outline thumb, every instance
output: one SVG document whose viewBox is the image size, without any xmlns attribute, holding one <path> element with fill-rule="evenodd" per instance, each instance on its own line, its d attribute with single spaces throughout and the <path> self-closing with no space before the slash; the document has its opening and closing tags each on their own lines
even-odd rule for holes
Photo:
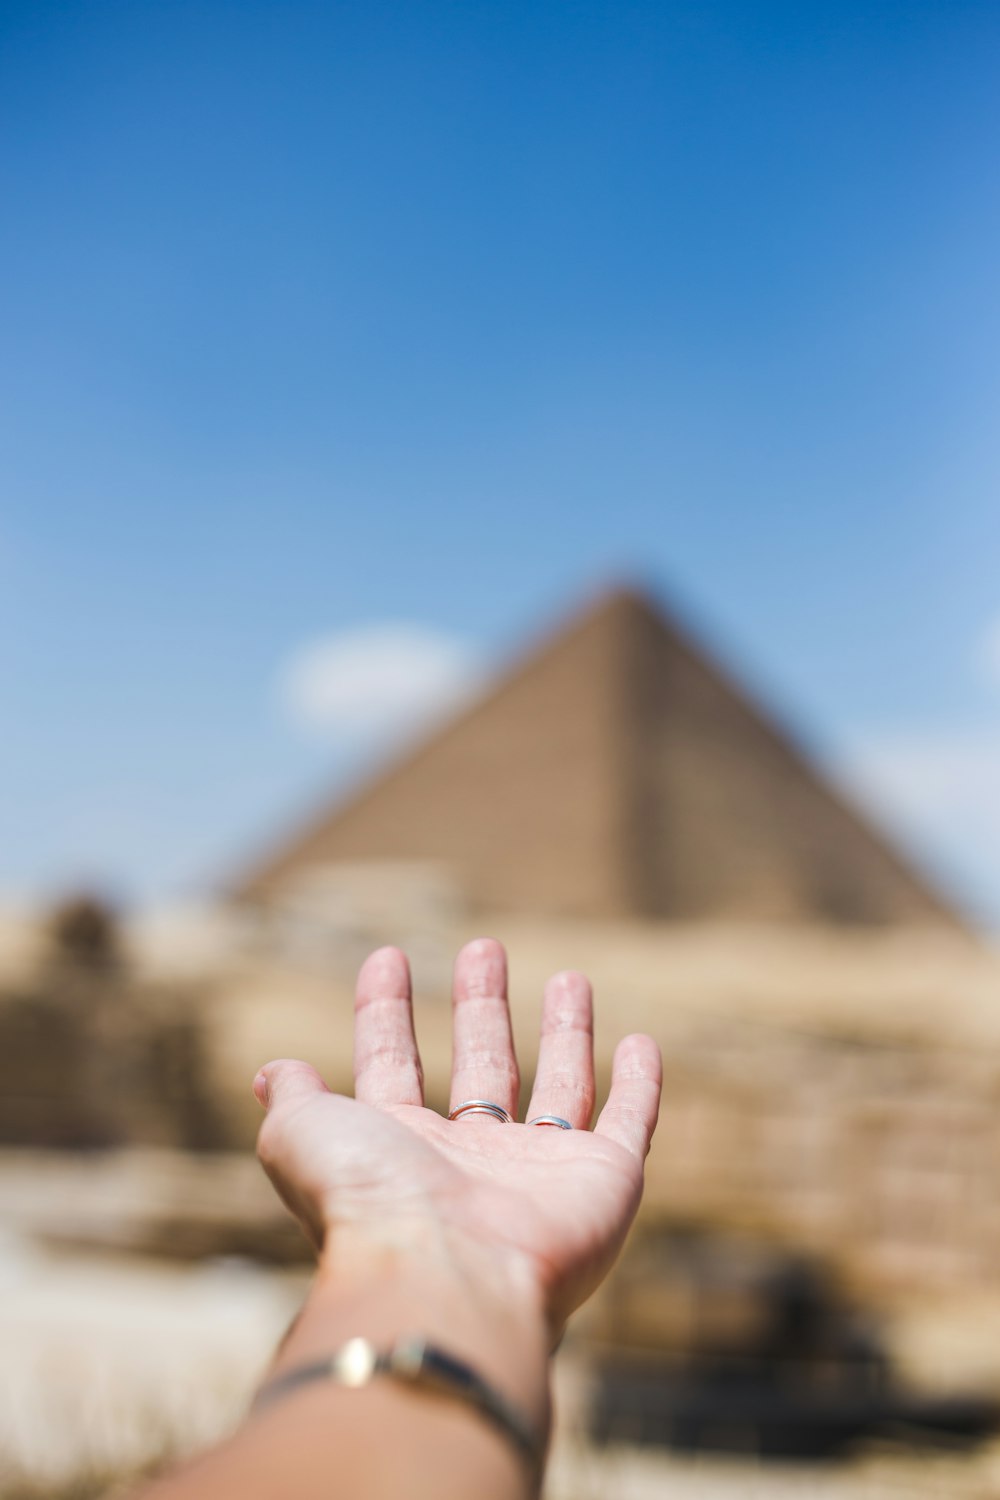
<svg viewBox="0 0 1000 1500">
<path fill-rule="evenodd" d="M 275 1105 L 297 1097 L 330 1092 L 315 1068 L 303 1061 L 291 1059 L 277 1059 L 266 1064 L 258 1072 L 253 1083 L 253 1091 L 258 1101 L 265 1109 L 269 1110 Z"/>
</svg>

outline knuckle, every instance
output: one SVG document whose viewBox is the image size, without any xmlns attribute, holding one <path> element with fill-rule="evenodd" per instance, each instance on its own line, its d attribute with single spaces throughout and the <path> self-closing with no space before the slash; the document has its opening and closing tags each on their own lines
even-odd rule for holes
<svg viewBox="0 0 1000 1500">
<path fill-rule="evenodd" d="M 422 1066 L 408 1054 L 400 1052 L 386 1052 L 367 1060 L 357 1068 L 355 1076 L 356 1085 L 371 1088 L 379 1079 L 383 1080 L 386 1086 L 395 1089 L 407 1086 L 411 1081 L 421 1090 L 424 1082 Z"/>
<path fill-rule="evenodd" d="M 546 1091 L 566 1096 L 580 1102 L 592 1102 L 594 1097 L 594 1085 L 588 1080 L 582 1079 L 573 1074 L 557 1071 L 545 1076 L 542 1082 Z"/>
<path fill-rule="evenodd" d="M 578 1002 L 574 1002 L 568 997 L 559 997 L 558 1002 L 547 1007 L 543 1017 L 541 1035 L 547 1036 L 574 1032 L 589 1035 L 591 1028 L 589 1007 Z"/>
<path fill-rule="evenodd" d="M 572 995 L 585 1002 L 589 1002 L 591 986 L 587 976 L 580 971 L 572 970 L 562 970 L 552 976 L 547 987 L 551 993 L 562 995 Z"/>
<path fill-rule="evenodd" d="M 464 1052 L 461 1061 L 462 1069 L 487 1071 L 513 1081 L 519 1081 L 519 1071 L 516 1062 L 508 1052 L 495 1050 L 487 1047 L 472 1046 Z"/>
<path fill-rule="evenodd" d="M 300 1099 L 287 1099 L 271 1106 L 258 1131 L 256 1147 L 258 1159 L 265 1168 L 278 1165 L 289 1144 L 289 1126 L 307 1101 Z"/>
<path fill-rule="evenodd" d="M 415 1059 L 412 1050 L 408 1047 L 384 1041 L 365 1048 L 360 1061 L 358 1070 L 359 1076 L 369 1071 L 374 1067 L 389 1067 L 396 1068 L 411 1067 L 415 1065 Z"/>
<path fill-rule="evenodd" d="M 265 1119 L 261 1125 L 257 1135 L 256 1150 L 258 1159 L 265 1169 L 276 1162 L 279 1154 L 279 1138 L 280 1124 L 275 1114 L 271 1113 Z"/>
</svg>

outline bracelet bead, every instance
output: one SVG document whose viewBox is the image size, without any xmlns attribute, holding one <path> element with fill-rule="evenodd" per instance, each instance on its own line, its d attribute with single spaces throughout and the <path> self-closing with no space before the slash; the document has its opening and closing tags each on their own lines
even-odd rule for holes
<svg viewBox="0 0 1000 1500">
<path fill-rule="evenodd" d="M 367 1385 L 376 1375 L 383 1374 L 413 1387 L 451 1396 L 473 1407 L 503 1435 L 534 1468 L 542 1462 L 544 1444 L 527 1419 L 469 1365 L 417 1335 L 400 1337 L 387 1351 L 379 1351 L 368 1339 L 355 1336 L 325 1358 L 294 1367 L 268 1382 L 259 1390 L 251 1410 L 257 1411 L 304 1385 L 327 1378 L 344 1388 L 358 1389 Z"/>
</svg>

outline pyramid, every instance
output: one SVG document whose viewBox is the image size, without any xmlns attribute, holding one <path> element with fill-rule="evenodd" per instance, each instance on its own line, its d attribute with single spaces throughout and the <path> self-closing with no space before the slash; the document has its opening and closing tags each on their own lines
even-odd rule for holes
<svg viewBox="0 0 1000 1500">
<path fill-rule="evenodd" d="M 485 697 L 347 800 L 323 811 L 239 882 L 238 896 L 263 900 L 314 867 L 367 860 L 427 860 L 453 870 L 471 907 L 491 912 L 520 911 L 550 917 L 825 921 L 874 924 L 929 922 L 961 925 L 946 903 L 824 779 L 792 740 L 650 598 L 620 590 L 602 598 L 509 672 Z"/>
</svg>

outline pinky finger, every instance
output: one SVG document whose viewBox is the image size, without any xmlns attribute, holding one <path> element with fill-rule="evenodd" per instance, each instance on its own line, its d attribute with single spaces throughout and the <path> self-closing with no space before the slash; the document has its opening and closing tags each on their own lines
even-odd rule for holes
<svg viewBox="0 0 1000 1500">
<path fill-rule="evenodd" d="M 616 1048 L 613 1061 L 611 1086 L 607 1102 L 595 1126 L 595 1133 L 614 1141 L 642 1161 L 648 1152 L 651 1138 L 657 1122 L 662 1082 L 662 1065 L 659 1047 L 649 1035 L 635 1034 L 623 1039 Z"/>
</svg>

